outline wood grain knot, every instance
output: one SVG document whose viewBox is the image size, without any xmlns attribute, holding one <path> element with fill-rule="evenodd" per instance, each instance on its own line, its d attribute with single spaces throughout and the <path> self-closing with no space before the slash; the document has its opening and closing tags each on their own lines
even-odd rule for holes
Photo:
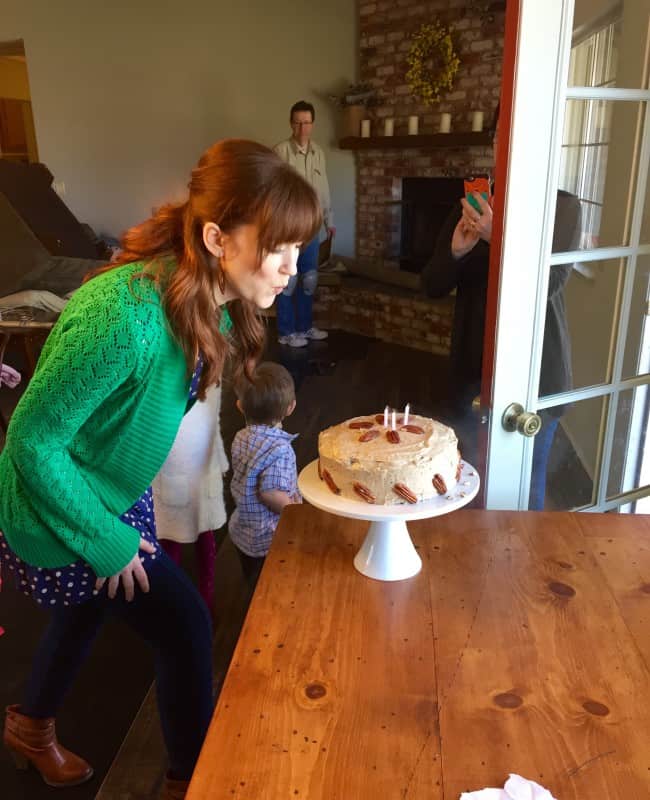
<svg viewBox="0 0 650 800">
<path fill-rule="evenodd" d="M 519 695 L 511 692 L 507 692 L 496 695 L 493 699 L 493 702 L 498 706 L 502 708 L 514 709 L 522 705 L 523 701 Z"/>
<path fill-rule="evenodd" d="M 592 700 L 587 700 L 583 705 L 584 710 L 593 715 L 600 716 L 607 716 L 610 712 L 609 708 L 605 705 L 596 701 Z"/>
<path fill-rule="evenodd" d="M 316 700 L 324 697 L 327 693 L 327 689 L 323 684 L 315 682 L 310 684 L 305 687 L 305 694 L 308 698 L 312 700 Z"/>
<path fill-rule="evenodd" d="M 555 594 L 560 597 L 573 597 L 576 593 L 575 589 L 571 586 L 567 584 L 561 582 L 553 581 L 548 584 L 548 588 Z"/>
</svg>

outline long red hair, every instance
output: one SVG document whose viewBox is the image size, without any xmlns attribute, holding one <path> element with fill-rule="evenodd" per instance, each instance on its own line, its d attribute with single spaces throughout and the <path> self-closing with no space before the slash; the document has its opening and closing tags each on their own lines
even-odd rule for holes
<svg viewBox="0 0 650 800">
<path fill-rule="evenodd" d="M 234 329 L 228 338 L 219 333 L 221 308 L 215 312 L 214 291 L 223 275 L 215 270 L 203 242 L 203 225 L 213 221 L 227 234 L 243 224 L 255 224 L 258 231 L 258 269 L 265 255 L 281 244 L 312 240 L 321 224 L 320 204 L 312 187 L 291 167 L 266 146 L 247 140 L 227 139 L 216 143 L 203 154 L 191 175 L 188 198 L 184 203 L 163 205 L 146 221 L 126 231 L 121 239 L 122 249 L 118 260 L 94 272 L 90 277 L 125 264 L 141 261 L 148 265 L 143 274 L 159 282 L 164 308 L 171 327 L 185 354 L 188 373 L 193 371 L 198 353 L 203 356 L 203 368 L 199 386 L 199 397 L 204 399 L 207 388 L 220 380 L 226 358 L 233 349 L 237 352 L 234 369 L 235 377 L 244 373 L 250 378 L 263 349 L 264 327 L 258 310 L 250 301 L 239 299 L 227 303 Z M 176 264 L 170 272 L 167 266 L 171 256 Z"/>
</svg>

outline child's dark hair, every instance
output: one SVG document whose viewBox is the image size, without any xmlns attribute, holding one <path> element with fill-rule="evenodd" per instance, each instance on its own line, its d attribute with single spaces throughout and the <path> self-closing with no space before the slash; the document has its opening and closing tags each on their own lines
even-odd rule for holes
<svg viewBox="0 0 650 800">
<path fill-rule="evenodd" d="M 269 425 L 279 422 L 287 415 L 287 411 L 291 403 L 295 401 L 295 387 L 293 379 L 288 370 L 281 365 L 273 362 L 263 362 L 258 365 L 253 374 L 252 382 L 243 375 L 235 384 L 235 393 L 248 423 Z"/>
</svg>

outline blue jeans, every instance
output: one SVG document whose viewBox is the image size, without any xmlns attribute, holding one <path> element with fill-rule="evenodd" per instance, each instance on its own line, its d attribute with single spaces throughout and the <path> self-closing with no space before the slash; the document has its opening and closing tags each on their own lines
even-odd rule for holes
<svg viewBox="0 0 650 800">
<path fill-rule="evenodd" d="M 542 427 L 535 437 L 534 442 L 532 471 L 529 498 L 529 510 L 544 510 L 545 497 L 547 470 L 548 461 L 553 441 L 560 419 L 541 412 L 542 420 Z"/>
<path fill-rule="evenodd" d="M 313 298 L 317 285 L 317 277 L 319 240 L 316 236 L 305 248 L 300 255 L 297 262 L 297 275 L 292 276 L 287 287 L 276 300 L 277 325 L 279 336 L 285 336 L 294 333 L 303 333 L 312 328 L 312 320 Z"/>
<path fill-rule="evenodd" d="M 207 608 L 188 576 L 162 551 L 155 561 L 146 565 L 151 590 L 146 594 L 136 587 L 134 601 L 126 602 L 121 585 L 115 600 L 108 599 L 106 584 L 98 595 L 80 604 L 55 609 L 37 650 L 20 709 L 26 715 L 39 718 L 55 716 L 106 617 L 111 615 L 123 621 L 152 647 L 155 655 L 157 697 L 162 729 L 169 756 L 170 776 L 183 781 L 190 778 L 211 718 L 213 709 L 212 689 L 211 624 Z M 128 674 L 130 654 L 124 653 L 124 671 Z M 97 690 L 102 691 L 109 687 L 98 686 Z"/>
</svg>

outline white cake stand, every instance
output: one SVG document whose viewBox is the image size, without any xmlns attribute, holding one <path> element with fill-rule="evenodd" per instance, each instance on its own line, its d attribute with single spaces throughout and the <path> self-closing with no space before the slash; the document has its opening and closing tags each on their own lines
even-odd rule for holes
<svg viewBox="0 0 650 800">
<path fill-rule="evenodd" d="M 409 578 L 421 571 L 422 562 L 414 547 L 405 522 L 446 514 L 463 507 L 475 497 L 481 484 L 476 470 L 464 461 L 459 482 L 449 493 L 418 504 L 380 505 L 369 504 L 362 500 L 352 500 L 333 494 L 325 482 L 318 477 L 318 463 L 316 459 L 302 470 L 298 479 L 299 488 L 304 498 L 315 507 L 342 517 L 365 520 L 371 523 L 364 541 L 354 560 L 354 565 L 359 572 L 375 580 L 394 581 Z"/>
</svg>

